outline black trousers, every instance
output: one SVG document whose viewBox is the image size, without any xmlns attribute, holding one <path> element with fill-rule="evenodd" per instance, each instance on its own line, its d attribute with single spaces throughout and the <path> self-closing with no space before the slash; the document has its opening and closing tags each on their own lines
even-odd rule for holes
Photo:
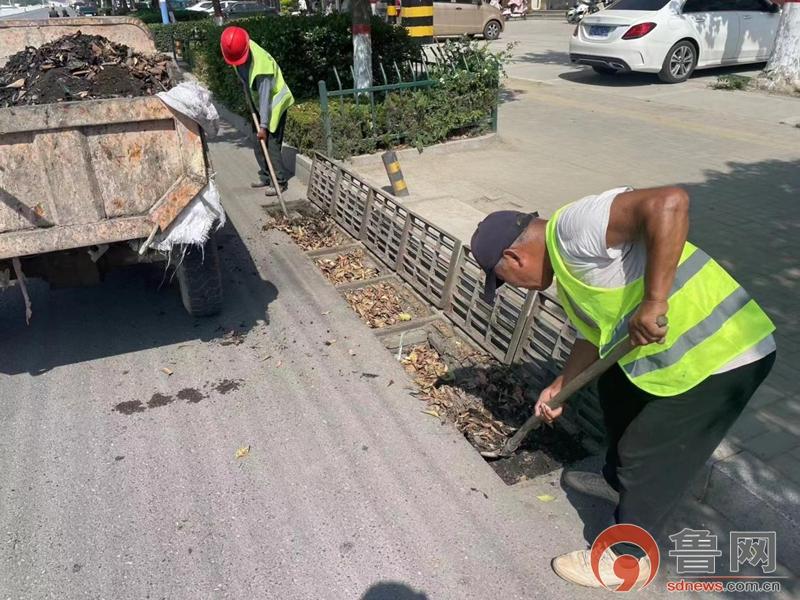
<svg viewBox="0 0 800 600">
<path fill-rule="evenodd" d="M 661 397 L 648 394 L 631 383 L 617 364 L 601 377 L 598 383 L 599 395 L 609 439 L 609 444 L 603 474 L 608 483 L 620 493 L 620 500 L 615 513 L 615 522 L 636 524 L 659 540 L 669 514 L 738 417 L 751 397 L 770 371 L 775 361 L 775 352 L 755 362 L 708 378 L 691 390 L 675 396 Z M 615 552 L 642 556 L 633 546 L 620 544 L 614 547 Z"/>
<path fill-rule="evenodd" d="M 288 173 L 282 158 L 282 147 L 288 110 L 282 114 L 275 132 L 268 132 L 267 148 L 270 159 L 275 170 L 276 177 L 280 185 L 285 185 L 288 178 Z M 272 184 L 267 163 L 264 157 L 259 140 L 255 138 L 255 155 L 259 168 L 259 176 L 261 181 L 269 185 Z"/>
</svg>

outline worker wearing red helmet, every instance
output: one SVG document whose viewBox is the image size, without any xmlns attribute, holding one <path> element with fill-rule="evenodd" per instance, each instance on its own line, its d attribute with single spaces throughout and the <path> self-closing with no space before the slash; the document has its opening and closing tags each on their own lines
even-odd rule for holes
<svg viewBox="0 0 800 600">
<path fill-rule="evenodd" d="M 283 162 L 281 152 L 285 127 L 287 110 L 294 102 L 293 96 L 283 77 L 281 70 L 274 58 L 265 50 L 250 39 L 246 29 L 232 26 L 226 28 L 221 35 L 220 45 L 224 60 L 235 69 L 239 78 L 245 82 L 253 100 L 253 105 L 258 107 L 260 127 L 256 130 L 257 139 L 266 141 L 270 160 L 274 168 L 277 182 L 271 182 L 267 164 L 257 145 L 254 152 L 260 168 L 260 180 L 250 185 L 255 188 L 264 188 L 267 196 L 277 196 L 276 186 L 280 186 L 281 190 L 286 190 L 287 170 Z"/>
</svg>

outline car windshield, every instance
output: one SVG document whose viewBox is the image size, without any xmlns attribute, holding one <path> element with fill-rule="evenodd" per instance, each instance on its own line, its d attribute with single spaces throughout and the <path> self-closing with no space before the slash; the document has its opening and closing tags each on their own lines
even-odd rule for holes
<svg viewBox="0 0 800 600">
<path fill-rule="evenodd" d="M 671 0 L 619 0 L 608 7 L 609 10 L 628 10 L 651 11 L 657 11 L 663 8 Z"/>
</svg>

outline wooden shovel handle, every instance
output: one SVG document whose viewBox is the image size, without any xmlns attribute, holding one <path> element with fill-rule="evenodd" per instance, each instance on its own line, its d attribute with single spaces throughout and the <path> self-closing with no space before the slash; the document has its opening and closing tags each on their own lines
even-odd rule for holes
<svg viewBox="0 0 800 600">
<path fill-rule="evenodd" d="M 594 362 L 566 384 L 547 404 L 550 408 L 559 408 L 575 393 L 597 377 L 601 375 L 633 349 L 627 336 L 606 356 Z M 513 454 L 531 431 L 541 426 L 541 421 L 534 413 L 512 437 L 508 439 L 501 450 L 481 453 L 485 458 L 492 458 L 507 457 Z M 668 321 L 666 315 L 662 315 L 657 318 L 657 324 L 661 327 L 667 326 Z"/>
</svg>

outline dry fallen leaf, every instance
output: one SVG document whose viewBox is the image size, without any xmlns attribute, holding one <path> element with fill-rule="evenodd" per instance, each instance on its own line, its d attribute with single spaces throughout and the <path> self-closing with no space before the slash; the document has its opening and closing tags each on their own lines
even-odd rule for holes
<svg viewBox="0 0 800 600">
<path fill-rule="evenodd" d="M 249 445 L 238 448 L 235 454 L 235 458 L 240 459 L 245 457 L 249 455 L 251 446 Z"/>
<path fill-rule="evenodd" d="M 399 322 L 400 314 L 408 314 L 405 306 L 406 302 L 395 287 L 385 282 L 345 292 L 345 298 L 352 308 L 370 327 L 375 329 L 390 326 Z"/>
<path fill-rule="evenodd" d="M 5 86 L 6 88 L 11 89 L 19 89 L 23 87 L 25 83 L 25 78 L 21 78 Z"/>
<path fill-rule="evenodd" d="M 269 224 L 264 226 L 264 230 L 273 228 L 286 233 L 304 250 L 312 250 L 337 246 L 344 244 L 346 240 L 342 233 L 338 230 L 334 221 L 331 217 L 322 213 L 316 213 L 308 215 L 304 215 L 291 219 L 281 217 L 274 219 Z"/>
<path fill-rule="evenodd" d="M 331 283 L 338 284 L 364 280 L 373 278 L 378 275 L 378 270 L 364 263 L 364 252 L 360 249 L 356 249 L 337 256 L 333 258 L 322 257 L 315 260 L 316 264 L 323 274 Z"/>
</svg>

